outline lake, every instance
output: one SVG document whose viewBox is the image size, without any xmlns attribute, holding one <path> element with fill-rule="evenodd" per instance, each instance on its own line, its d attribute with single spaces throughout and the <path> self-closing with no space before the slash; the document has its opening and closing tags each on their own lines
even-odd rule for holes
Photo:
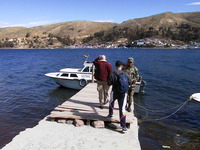
<svg viewBox="0 0 200 150">
<path fill-rule="evenodd" d="M 102 54 L 106 55 L 108 61 L 112 64 L 113 68 L 116 60 L 126 61 L 128 57 L 133 57 L 140 74 L 147 83 L 144 94 L 135 95 L 135 114 L 138 118 L 139 122 L 139 137 L 143 150 L 158 150 L 163 149 L 167 146 L 174 150 L 200 150 L 200 103 L 193 101 L 188 101 L 185 106 L 172 116 L 167 117 L 178 109 L 192 94 L 200 92 L 199 88 L 200 82 L 200 50 L 190 49 L 179 50 L 177 49 L 22 49 L 0 49 L 0 126 L 0 148 L 12 140 L 12 138 L 20 132 L 28 128 L 34 127 L 38 122 L 46 116 L 58 105 L 62 103 L 79 91 L 60 87 L 61 86 L 55 84 L 53 80 L 45 76 L 44 73 L 56 72 L 63 68 L 70 67 L 81 68 L 85 59 L 82 55 L 89 55 L 88 61 L 92 61 L 97 57 Z M 162 116 L 166 118 L 162 120 Z"/>
</svg>

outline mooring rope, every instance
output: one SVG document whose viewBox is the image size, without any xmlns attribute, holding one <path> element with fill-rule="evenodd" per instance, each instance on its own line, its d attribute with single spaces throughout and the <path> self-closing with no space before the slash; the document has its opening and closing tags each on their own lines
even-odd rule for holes
<svg viewBox="0 0 200 150">
<path fill-rule="evenodd" d="M 167 112 L 168 111 L 176 108 L 183 105 L 185 102 L 182 103 L 177 105 L 171 108 L 170 108 L 163 110 L 152 110 L 140 105 L 136 103 L 134 103 L 134 104 L 143 109 L 149 112 Z"/>
<path fill-rule="evenodd" d="M 144 121 L 156 121 L 165 119 L 175 114 L 176 113 L 186 105 L 188 101 L 192 100 L 190 99 L 189 99 L 184 102 L 174 107 L 168 109 L 162 110 L 152 110 L 145 108 L 145 107 L 135 103 L 134 104 L 145 110 L 146 114 L 144 118 L 146 118 L 148 119 L 141 119 Z M 149 112 L 164 112 L 177 108 L 177 107 L 179 108 L 172 113 L 171 114 L 164 117 L 159 118 L 155 119 L 151 118 L 153 119 L 149 119 L 146 117 L 148 117 Z"/>
</svg>

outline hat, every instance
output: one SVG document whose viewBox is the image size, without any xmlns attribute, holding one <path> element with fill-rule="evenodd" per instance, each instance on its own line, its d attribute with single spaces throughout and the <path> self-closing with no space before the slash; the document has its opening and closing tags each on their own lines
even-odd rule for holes
<svg viewBox="0 0 200 150">
<path fill-rule="evenodd" d="M 130 57 L 129 57 L 127 61 L 128 62 L 134 62 L 134 58 Z"/>
<path fill-rule="evenodd" d="M 116 67 L 118 67 L 124 64 L 119 60 L 117 60 L 115 64 Z"/>
<path fill-rule="evenodd" d="M 106 56 L 104 55 L 100 55 L 99 58 L 100 61 L 106 61 Z"/>
</svg>

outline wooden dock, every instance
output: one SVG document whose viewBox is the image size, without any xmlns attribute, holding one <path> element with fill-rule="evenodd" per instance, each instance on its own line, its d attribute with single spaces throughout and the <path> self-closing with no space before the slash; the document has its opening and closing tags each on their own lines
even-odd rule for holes
<svg viewBox="0 0 200 150">
<path fill-rule="evenodd" d="M 82 120 L 88 124 L 89 124 L 93 121 L 104 121 L 104 123 L 110 122 L 119 123 L 119 114 L 118 104 L 117 100 L 115 103 L 115 107 L 114 111 L 113 116 L 112 118 L 105 118 L 108 114 L 109 109 L 108 108 L 109 104 L 104 105 L 104 108 L 102 109 L 99 108 L 99 104 L 97 88 L 97 84 L 95 83 L 89 83 L 89 84 L 72 97 L 65 102 L 61 105 L 58 106 L 50 113 L 49 118 L 52 120 L 64 119 L 69 120 L 73 120 L 77 119 Z M 129 128 L 131 123 L 133 122 L 134 117 L 133 112 L 129 113 L 128 111 L 126 114 L 127 115 L 126 119 L 127 127 Z"/>
</svg>

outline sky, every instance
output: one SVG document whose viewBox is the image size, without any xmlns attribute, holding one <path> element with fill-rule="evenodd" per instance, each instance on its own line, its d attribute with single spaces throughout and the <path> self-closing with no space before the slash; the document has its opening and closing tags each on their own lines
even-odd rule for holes
<svg viewBox="0 0 200 150">
<path fill-rule="evenodd" d="M 0 28 L 17 26 L 30 27 L 58 23 L 62 22 L 66 22 L 78 20 L 83 20 L 101 22 L 110 22 L 121 23 L 126 20 L 145 17 L 166 12 L 178 13 L 189 12 L 200 12 L 200 0 L 0 0 Z"/>
</svg>

